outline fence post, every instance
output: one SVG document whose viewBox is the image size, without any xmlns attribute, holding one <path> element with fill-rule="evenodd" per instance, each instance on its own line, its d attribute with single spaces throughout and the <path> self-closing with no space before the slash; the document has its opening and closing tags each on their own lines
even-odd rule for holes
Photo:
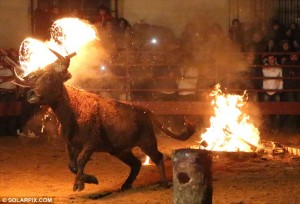
<svg viewBox="0 0 300 204">
<path fill-rule="evenodd" d="M 173 196 L 173 204 L 212 204 L 212 175 L 211 170 L 212 162 L 211 155 L 210 151 L 205 150 L 189 149 L 180 149 L 173 152 L 173 183 L 174 187 Z"/>
</svg>

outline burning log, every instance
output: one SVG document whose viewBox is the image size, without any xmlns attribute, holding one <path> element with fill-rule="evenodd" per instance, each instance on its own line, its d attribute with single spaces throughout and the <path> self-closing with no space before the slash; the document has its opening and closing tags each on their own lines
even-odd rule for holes
<svg viewBox="0 0 300 204">
<path fill-rule="evenodd" d="M 178 149 L 173 154 L 173 182 L 174 184 L 173 201 L 174 204 L 188 203 L 203 203 L 207 204 L 212 203 L 212 175 L 211 171 L 212 161 L 211 152 L 206 150 L 186 149 Z"/>
<path fill-rule="evenodd" d="M 296 156 L 300 156 L 300 149 L 299 148 L 291 147 L 284 147 L 285 150 L 289 153 Z"/>
</svg>

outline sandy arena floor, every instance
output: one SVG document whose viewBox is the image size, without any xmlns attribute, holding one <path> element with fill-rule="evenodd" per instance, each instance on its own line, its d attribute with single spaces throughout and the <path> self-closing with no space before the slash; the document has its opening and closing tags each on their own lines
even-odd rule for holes
<svg viewBox="0 0 300 204">
<path fill-rule="evenodd" d="M 125 180 L 129 172 L 129 168 L 118 160 L 106 153 L 97 153 L 92 156 L 92 160 L 87 165 L 86 172 L 95 175 L 99 181 L 99 185 L 87 184 L 83 191 L 75 194 L 72 190 L 74 175 L 68 171 L 63 141 L 59 139 L 50 138 L 49 140 L 44 138 L 36 139 L 13 137 L 0 137 L 0 197 L 53 197 L 55 203 L 127 203 L 137 203 L 141 204 L 148 203 L 172 203 L 172 188 L 158 188 L 159 176 L 158 171 L 154 165 L 143 166 L 132 190 L 121 192 L 116 192 Z M 214 160 L 213 173 L 213 201 L 217 204 L 251 203 L 256 204 L 263 203 L 278 204 L 282 203 L 287 204 L 300 203 L 300 159 L 290 155 L 286 155 L 267 160 L 259 158 L 253 158 L 242 161 L 226 160 Z M 159 149 L 166 155 L 166 163 L 168 179 L 172 182 L 172 163 L 169 157 L 173 150 L 194 145 L 198 138 L 197 134 L 185 142 L 180 142 L 162 135 L 158 135 Z M 300 144 L 300 135 L 275 135 L 262 138 L 296 146 Z M 145 155 L 136 148 L 134 153 L 144 162 Z M 110 195 L 100 198 L 103 192 L 114 191 Z"/>
</svg>

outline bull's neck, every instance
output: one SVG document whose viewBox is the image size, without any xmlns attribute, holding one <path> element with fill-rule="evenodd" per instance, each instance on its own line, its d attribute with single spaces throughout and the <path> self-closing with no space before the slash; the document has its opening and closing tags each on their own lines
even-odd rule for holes
<svg viewBox="0 0 300 204">
<path fill-rule="evenodd" d="M 50 105 L 50 106 L 54 112 L 58 120 L 62 126 L 64 128 L 71 127 L 73 122 L 74 122 L 74 112 L 71 105 L 69 96 L 67 90 L 65 86 L 63 86 L 62 89 L 62 94 L 60 98 L 54 103 Z"/>
</svg>

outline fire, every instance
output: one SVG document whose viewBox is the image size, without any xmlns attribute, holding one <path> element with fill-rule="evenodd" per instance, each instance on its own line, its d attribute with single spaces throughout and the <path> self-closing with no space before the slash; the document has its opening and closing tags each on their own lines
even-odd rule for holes
<svg viewBox="0 0 300 204">
<path fill-rule="evenodd" d="M 240 95 L 224 94 L 220 89 L 220 85 L 217 85 L 210 95 L 212 98 L 213 96 L 212 104 L 214 108 L 214 115 L 210 119 L 210 127 L 201 135 L 201 139 L 207 143 L 205 149 L 209 150 L 220 151 L 239 151 L 250 152 L 255 151 L 259 144 L 260 138 L 259 134 L 259 130 L 250 122 L 250 116 L 242 112 L 241 108 L 245 106 L 246 102 L 245 103 L 246 93 Z"/>
<path fill-rule="evenodd" d="M 147 166 L 150 165 L 150 157 L 146 155 L 146 158 L 143 164 L 143 165 Z"/>
<path fill-rule="evenodd" d="M 93 27 L 93 26 L 77 18 L 63 18 L 58 20 L 53 23 L 50 29 L 50 41 L 46 43 L 53 49 L 58 51 L 59 53 L 63 55 L 67 55 L 78 51 L 84 44 L 97 38 L 96 31 Z"/>
<path fill-rule="evenodd" d="M 46 66 L 49 64 L 53 63 L 57 58 L 48 48 L 44 43 L 38 40 L 31 38 L 26 38 L 21 44 L 19 51 L 19 61 L 21 66 L 24 70 L 24 76 L 28 75 L 30 73 Z"/>
<path fill-rule="evenodd" d="M 50 40 L 45 42 L 40 41 L 32 38 L 26 38 L 21 44 L 19 51 L 19 58 L 20 64 L 24 71 L 23 75 L 25 76 L 34 71 L 41 69 L 54 62 L 57 58 L 49 49 L 54 50 L 63 56 L 66 56 L 72 53 L 77 52 L 82 46 L 91 41 L 97 38 L 96 31 L 91 25 L 79 19 L 75 18 L 64 18 L 58 20 L 54 22 L 50 29 Z"/>
</svg>

